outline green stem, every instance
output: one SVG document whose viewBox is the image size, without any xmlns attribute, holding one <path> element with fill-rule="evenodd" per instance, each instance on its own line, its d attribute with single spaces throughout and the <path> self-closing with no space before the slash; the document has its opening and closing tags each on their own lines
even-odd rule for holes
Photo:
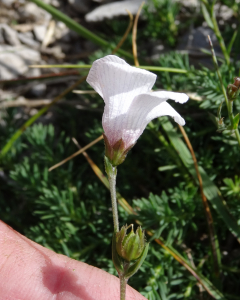
<svg viewBox="0 0 240 300">
<path fill-rule="evenodd" d="M 228 99 L 228 107 L 229 117 L 231 124 L 232 126 L 233 124 L 233 118 L 234 120 L 233 111 L 233 101 L 229 101 Z"/>
<path fill-rule="evenodd" d="M 240 136 L 238 128 L 237 130 L 236 128 L 235 133 L 236 137 L 239 145 L 240 147 Z"/>
<path fill-rule="evenodd" d="M 113 218 L 114 228 L 114 232 L 118 232 L 119 230 L 118 211 L 117 205 L 116 188 L 116 181 L 117 171 L 117 167 L 112 166 L 108 168 L 108 173 L 107 171 L 108 176 L 110 192 L 111 196 L 112 208 Z"/>
<path fill-rule="evenodd" d="M 178 73 L 182 73 L 184 74 L 189 72 L 189 71 L 185 69 L 171 68 L 166 67 L 150 66 L 139 66 L 136 68 L 139 68 L 151 71 L 167 72 Z M 60 68 L 75 69 L 79 69 L 77 68 L 84 69 L 90 69 L 92 65 L 81 65 L 77 64 L 75 65 L 71 64 L 59 65 L 52 65 L 48 64 L 50 65 L 31 65 L 32 68 Z"/>
<path fill-rule="evenodd" d="M 211 49 L 213 60 L 216 70 L 219 80 L 221 85 L 222 91 L 224 95 L 225 100 L 228 112 L 229 119 L 231 124 L 232 127 L 234 123 L 233 108 L 233 102 L 231 101 L 229 101 L 226 91 L 225 87 L 224 86 L 221 74 L 218 67 L 218 63 L 217 60 L 213 46 L 210 36 L 208 36 L 209 41 Z M 235 133 L 238 143 L 240 147 L 240 137 L 239 130 L 237 129 L 235 129 Z"/>
<path fill-rule="evenodd" d="M 217 22 L 214 10 L 214 6 L 213 4 L 210 12 L 211 16 L 211 18 L 213 25 L 214 32 L 217 38 L 219 43 L 224 56 L 228 67 L 230 66 L 230 57 L 227 50 L 225 43 L 223 39 L 217 23 Z"/>
<path fill-rule="evenodd" d="M 231 123 L 232 126 L 234 122 L 233 119 L 234 121 L 233 108 L 233 101 L 229 101 L 228 110 L 229 108 L 229 116 Z M 240 137 L 239 130 L 237 129 L 235 129 L 235 132 L 236 138 L 238 142 L 238 143 L 240 147 Z"/>
<path fill-rule="evenodd" d="M 126 287 L 128 279 L 128 278 L 125 277 L 125 274 L 129 268 L 130 263 L 126 261 L 124 263 L 124 272 L 121 274 L 119 274 L 120 282 L 120 300 L 125 300 L 126 296 Z"/>
<path fill-rule="evenodd" d="M 120 278 L 120 300 L 125 300 L 126 296 L 126 291 L 127 279 L 125 279 L 124 274 L 123 276 L 119 276 Z"/>
</svg>

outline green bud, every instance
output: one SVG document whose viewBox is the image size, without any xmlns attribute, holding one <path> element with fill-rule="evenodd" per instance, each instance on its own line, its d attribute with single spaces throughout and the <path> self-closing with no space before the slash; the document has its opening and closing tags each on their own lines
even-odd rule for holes
<svg viewBox="0 0 240 300">
<path fill-rule="evenodd" d="M 126 225 L 122 227 L 120 231 L 116 233 L 116 248 L 118 255 L 128 262 L 133 261 L 139 258 L 142 254 L 144 250 L 146 244 L 144 231 L 143 231 L 141 227 L 137 227 L 136 233 L 133 232 L 133 225 L 128 226 Z M 131 232 L 127 234 L 127 229 L 131 226 L 132 228 Z"/>
</svg>

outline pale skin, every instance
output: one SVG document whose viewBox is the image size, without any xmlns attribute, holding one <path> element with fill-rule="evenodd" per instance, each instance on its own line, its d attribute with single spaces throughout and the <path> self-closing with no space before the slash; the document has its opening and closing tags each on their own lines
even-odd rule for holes
<svg viewBox="0 0 240 300">
<path fill-rule="evenodd" d="M 12 229 L 4 223 L 0 221 L 0 299 L 3 300 L 95 300 L 119 300 L 119 279 L 101 270 L 86 264 L 69 258 L 63 255 L 60 255 L 33 242 Z M 127 285 L 126 300 L 145 300 L 147 299 Z"/>
</svg>

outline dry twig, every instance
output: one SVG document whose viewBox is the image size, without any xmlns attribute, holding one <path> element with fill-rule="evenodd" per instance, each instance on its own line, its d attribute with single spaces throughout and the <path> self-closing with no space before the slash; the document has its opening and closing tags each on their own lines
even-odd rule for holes
<svg viewBox="0 0 240 300">
<path fill-rule="evenodd" d="M 144 2 L 142 2 L 141 6 L 139 8 L 135 18 L 133 27 L 132 36 L 132 49 L 134 58 L 134 62 L 135 66 L 139 67 L 139 64 L 137 56 L 137 45 L 136 41 L 137 37 L 137 29 L 138 21 L 140 14 L 142 8 L 144 4 Z"/>
</svg>

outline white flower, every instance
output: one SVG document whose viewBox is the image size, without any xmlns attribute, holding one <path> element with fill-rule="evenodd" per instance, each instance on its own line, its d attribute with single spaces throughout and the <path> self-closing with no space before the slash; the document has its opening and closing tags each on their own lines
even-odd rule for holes
<svg viewBox="0 0 240 300">
<path fill-rule="evenodd" d="M 102 121 L 105 137 L 106 148 L 111 147 L 115 151 L 121 150 L 127 152 L 136 142 L 149 122 L 155 118 L 167 115 L 172 116 L 177 123 L 181 125 L 185 124 L 184 119 L 165 101 L 169 99 L 175 100 L 175 102 L 184 103 L 188 100 L 188 96 L 183 93 L 179 93 L 164 91 L 152 92 L 151 90 L 156 80 L 156 75 L 148 71 L 133 67 L 128 64 L 123 60 L 118 57 L 113 55 L 109 55 L 94 62 L 87 77 L 87 81 L 104 100 L 105 106 Z"/>
</svg>

